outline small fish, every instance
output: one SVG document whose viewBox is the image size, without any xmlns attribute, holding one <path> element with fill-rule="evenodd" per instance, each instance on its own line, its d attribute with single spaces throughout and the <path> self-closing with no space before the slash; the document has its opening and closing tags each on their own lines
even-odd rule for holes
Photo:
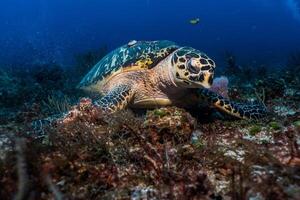
<svg viewBox="0 0 300 200">
<path fill-rule="evenodd" d="M 198 18 L 194 18 L 196 19 L 191 19 L 189 22 L 190 24 L 195 25 L 199 23 L 200 21 L 200 19 Z"/>
</svg>

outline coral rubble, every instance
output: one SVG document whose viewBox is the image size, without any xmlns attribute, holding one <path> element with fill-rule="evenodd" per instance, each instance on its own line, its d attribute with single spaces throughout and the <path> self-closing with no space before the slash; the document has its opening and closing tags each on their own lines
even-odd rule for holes
<svg viewBox="0 0 300 200">
<path fill-rule="evenodd" d="M 229 97 L 262 102 L 271 113 L 261 121 L 240 121 L 217 117 L 213 109 L 202 110 L 168 107 L 139 112 L 126 110 L 110 115 L 104 115 L 98 107 L 94 106 L 93 101 L 75 89 L 73 81 L 83 74 L 78 74 L 74 77 L 68 77 L 69 72 L 52 63 L 40 67 L 29 72 L 0 71 L 0 199 L 174 199 L 298 199 L 300 194 L 299 174 L 300 164 L 300 109 L 299 86 L 297 81 L 298 71 L 291 72 L 286 67 L 286 73 L 269 72 L 262 68 L 252 72 L 256 75 L 245 79 L 247 72 L 242 65 L 238 65 L 233 55 L 228 54 L 227 78 L 217 79 L 212 90 Z M 82 68 L 95 60 L 93 55 L 81 56 L 77 67 Z M 294 57 L 288 65 L 296 65 L 298 61 Z M 227 91 L 228 79 L 230 83 Z"/>
</svg>

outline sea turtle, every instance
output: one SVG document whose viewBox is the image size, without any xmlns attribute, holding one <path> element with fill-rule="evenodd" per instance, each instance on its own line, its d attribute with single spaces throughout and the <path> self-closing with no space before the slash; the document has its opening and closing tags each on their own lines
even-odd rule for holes
<svg viewBox="0 0 300 200">
<path fill-rule="evenodd" d="M 170 41 L 164 40 L 162 41 L 134 41 L 118 48 L 107 55 L 96 64 L 81 81 L 78 86 L 79 88 L 98 93 L 104 96 L 94 103 L 99 106 L 105 113 L 111 113 L 128 107 L 147 108 L 152 108 L 160 106 L 165 106 L 174 105 L 186 107 L 196 105 L 204 99 L 218 109 L 231 115 L 239 118 L 250 119 L 256 119 L 261 117 L 265 114 L 265 110 L 263 106 L 251 104 L 247 105 L 231 102 L 227 99 L 207 89 L 213 84 L 213 79 L 215 67 L 215 62 L 205 54 L 191 47 L 181 47 Z"/>
</svg>

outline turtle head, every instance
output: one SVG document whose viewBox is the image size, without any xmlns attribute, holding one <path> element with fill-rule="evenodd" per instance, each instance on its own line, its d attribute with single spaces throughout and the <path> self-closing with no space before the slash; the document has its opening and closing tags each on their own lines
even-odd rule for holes
<svg viewBox="0 0 300 200">
<path fill-rule="evenodd" d="M 191 88 L 197 88 L 201 87 L 210 88 L 213 82 L 214 71 L 215 69 L 215 65 L 214 61 L 209 58 L 203 53 L 195 49 L 188 47 L 183 47 L 175 51 L 171 59 L 172 68 L 173 70 L 173 74 L 175 78 L 175 83 L 179 85 L 183 85 L 184 87 Z"/>
</svg>

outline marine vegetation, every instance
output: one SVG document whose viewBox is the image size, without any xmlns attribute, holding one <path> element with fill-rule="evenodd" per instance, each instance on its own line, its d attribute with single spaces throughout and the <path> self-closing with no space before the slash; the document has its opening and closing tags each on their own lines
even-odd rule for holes
<svg viewBox="0 0 300 200">
<path fill-rule="evenodd" d="M 233 105 L 262 105 L 269 111 L 263 119 L 241 120 L 230 116 L 218 108 L 202 101 L 203 105 L 191 106 L 174 105 L 144 109 L 135 108 L 124 109 L 108 114 L 94 103 L 94 99 L 75 87 L 74 78 L 80 80 L 88 71 L 69 77 L 72 70 L 53 63 L 45 64 L 41 67 L 4 69 L 0 72 L 0 96 L 1 100 L 0 131 L 0 199 L 174 199 L 298 199 L 300 195 L 299 173 L 300 165 L 300 109 L 299 86 L 294 80 L 299 74 L 291 73 L 290 68 L 277 69 L 282 72 L 275 71 L 255 74 L 254 81 L 243 81 L 243 71 L 234 68 L 242 69 L 245 64 L 237 64 L 233 58 L 228 60 L 229 66 L 236 73 L 226 73 L 226 77 L 216 78 L 211 90 L 204 94 L 221 94 L 231 100 L 247 100 L 242 103 L 237 102 Z M 147 62 L 137 62 L 142 65 L 148 66 Z"/>
</svg>

